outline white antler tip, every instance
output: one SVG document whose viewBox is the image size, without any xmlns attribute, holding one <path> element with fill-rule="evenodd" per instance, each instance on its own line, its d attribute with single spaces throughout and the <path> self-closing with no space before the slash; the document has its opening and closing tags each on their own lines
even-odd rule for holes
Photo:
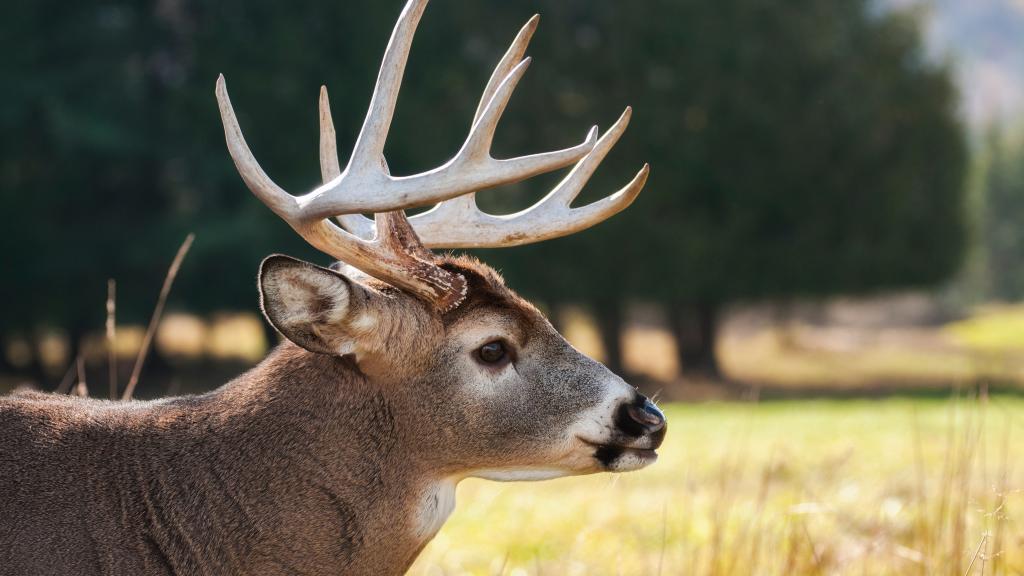
<svg viewBox="0 0 1024 576">
<path fill-rule="evenodd" d="M 322 121 L 330 119 L 331 113 L 328 91 L 326 86 L 322 85 L 320 89 L 318 102 L 321 119 Z"/>
<path fill-rule="evenodd" d="M 233 108 L 227 91 L 225 78 L 223 74 L 219 74 L 215 87 L 215 94 L 222 120 L 226 131 L 234 124 L 234 131 L 238 132 L 240 138 L 240 128 L 237 127 L 237 122 Z"/>
<path fill-rule="evenodd" d="M 608 212 L 604 215 L 602 219 L 607 218 L 627 208 L 633 203 L 645 186 L 649 175 L 649 164 L 645 164 L 641 169 L 629 183 L 623 188 L 610 197 L 611 203 L 608 208 Z"/>
<path fill-rule="evenodd" d="M 612 126 L 605 134 L 602 138 L 602 141 L 598 143 L 597 147 L 604 147 L 607 151 L 614 145 L 625 131 L 629 124 L 632 113 L 632 108 L 627 106 L 620 116 Z"/>
<path fill-rule="evenodd" d="M 413 11 L 422 11 L 426 6 L 429 0 L 409 0 L 404 9 L 400 19 L 408 14 Z"/>
<path fill-rule="evenodd" d="M 644 187 L 648 179 L 650 171 L 650 167 L 648 163 L 645 163 L 644 165 L 634 178 L 627 186 L 626 193 L 630 198 L 626 205 L 628 205 L 641 191 Z"/>
</svg>

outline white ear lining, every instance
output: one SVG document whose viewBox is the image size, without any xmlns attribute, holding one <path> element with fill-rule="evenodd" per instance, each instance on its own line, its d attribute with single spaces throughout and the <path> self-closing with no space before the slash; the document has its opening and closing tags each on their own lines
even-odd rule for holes
<svg viewBox="0 0 1024 576">
<path fill-rule="evenodd" d="M 260 280 L 262 307 L 267 318 L 286 338 L 300 346 L 314 352 L 337 354 L 350 354 L 355 345 L 343 337 L 345 321 L 352 313 L 352 291 L 358 286 L 336 272 L 283 256 L 271 256 L 261 265 Z"/>
</svg>

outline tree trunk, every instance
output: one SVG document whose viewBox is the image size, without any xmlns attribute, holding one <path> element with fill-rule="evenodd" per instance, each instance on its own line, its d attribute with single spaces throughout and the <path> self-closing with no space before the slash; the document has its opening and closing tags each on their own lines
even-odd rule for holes
<svg viewBox="0 0 1024 576">
<path fill-rule="evenodd" d="M 671 305 L 669 311 L 669 322 L 676 344 L 680 368 L 682 375 L 716 379 L 722 378 L 715 347 L 717 335 L 718 307 L 714 303 L 703 302 L 693 305 Z"/>
<path fill-rule="evenodd" d="M 0 374 L 9 375 L 16 372 L 16 368 L 10 361 L 8 357 L 7 352 L 9 342 L 7 335 L 0 335 Z"/>
<path fill-rule="evenodd" d="M 624 321 L 622 307 L 618 304 L 599 305 L 595 310 L 596 318 L 605 355 L 604 363 L 610 370 L 619 375 L 623 375 L 622 350 L 622 335 Z"/>
</svg>

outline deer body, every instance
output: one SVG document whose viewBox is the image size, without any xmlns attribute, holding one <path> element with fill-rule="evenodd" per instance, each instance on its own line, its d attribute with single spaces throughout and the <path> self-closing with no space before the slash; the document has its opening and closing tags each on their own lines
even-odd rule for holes
<svg viewBox="0 0 1024 576">
<path fill-rule="evenodd" d="M 244 140 L 221 76 L 216 91 L 229 151 L 249 189 L 311 244 L 341 262 L 327 269 L 283 256 L 269 256 L 260 267 L 259 286 L 265 318 L 288 340 L 253 370 L 209 394 L 150 402 L 107 402 L 32 394 L 0 399 L 0 574 L 398 574 L 405 570 L 452 512 L 456 483 L 469 476 L 500 480 L 537 480 L 567 475 L 636 470 L 654 462 L 665 433 L 665 416 L 648 400 L 600 364 L 571 347 L 536 308 L 509 289 L 495 271 L 472 258 L 436 255 L 428 248 L 499 247 L 538 241 L 584 229 L 627 207 L 646 182 L 646 166 L 622 191 L 578 209 L 569 206 L 627 126 L 629 110 L 598 140 L 594 128 L 582 145 L 508 160 L 494 160 L 488 151 L 498 119 L 529 62 L 523 54 L 538 21 L 535 16 L 520 32 L 487 85 L 466 143 L 450 163 L 416 176 L 392 177 L 382 154 L 411 40 L 427 0 L 408 0 L 389 43 L 367 117 L 345 170 L 338 161 L 326 92 L 322 90 L 320 156 L 324 185 L 301 198 L 286 193 L 262 171 Z M 552 192 L 530 209 L 502 217 L 481 212 L 472 198 L 478 190 L 574 164 L 574 168 Z M 435 208 L 407 219 L 404 209 L 433 203 Z"/>
<path fill-rule="evenodd" d="M 424 497 L 445 473 L 418 459 L 439 449 L 417 430 L 411 411 L 357 372 L 348 360 L 310 353 L 286 343 L 258 367 L 218 390 L 201 396 L 128 404 L 31 394 L 0 402 L 0 574 L 399 574 L 434 533 L 424 533 L 419 523 L 429 504 Z"/>
</svg>

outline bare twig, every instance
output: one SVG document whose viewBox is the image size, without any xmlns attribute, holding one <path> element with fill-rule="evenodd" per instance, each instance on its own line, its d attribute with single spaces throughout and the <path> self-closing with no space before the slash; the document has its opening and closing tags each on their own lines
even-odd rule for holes
<svg viewBox="0 0 1024 576">
<path fill-rule="evenodd" d="M 803 531 L 809 546 L 812 558 L 814 560 L 815 570 L 815 574 L 823 574 L 823 569 L 822 560 L 817 551 L 805 518 L 801 516 L 800 520 Z"/>
<path fill-rule="evenodd" d="M 111 400 L 116 400 L 118 393 L 118 389 L 117 374 L 118 366 L 115 347 L 116 335 L 116 281 L 113 279 L 108 279 L 108 293 L 106 303 L 106 310 L 107 314 L 105 323 L 108 358 L 109 388 L 109 396 Z"/>
<path fill-rule="evenodd" d="M 663 503 L 662 518 L 662 522 L 661 545 L 659 553 L 657 575 L 661 576 L 663 573 L 664 558 L 667 541 L 667 503 Z"/>
<path fill-rule="evenodd" d="M 78 381 L 74 389 L 74 396 L 87 397 L 88 395 L 88 390 L 86 380 L 86 375 L 84 359 L 80 354 L 76 360 Z"/>
<path fill-rule="evenodd" d="M 970 563 L 965 573 L 965 576 L 970 575 L 976 562 L 989 538 L 989 534 L 985 533 L 982 538 Z"/>
<path fill-rule="evenodd" d="M 497 576 L 504 576 L 508 562 L 509 554 L 510 553 L 506 552 L 501 565 L 499 569 L 494 573 Z"/>
<path fill-rule="evenodd" d="M 80 358 L 76 358 L 69 366 L 64 376 L 58 386 L 55 390 L 54 394 L 67 394 L 70 389 L 72 384 L 74 381 L 75 374 Z"/>
<path fill-rule="evenodd" d="M 185 239 L 179 249 L 168 271 L 155 308 L 146 332 L 132 371 L 128 384 L 122 396 L 122 400 L 131 400 L 143 366 L 161 317 L 169 293 L 179 269 L 194 240 L 194 234 L 190 233 Z"/>
</svg>

